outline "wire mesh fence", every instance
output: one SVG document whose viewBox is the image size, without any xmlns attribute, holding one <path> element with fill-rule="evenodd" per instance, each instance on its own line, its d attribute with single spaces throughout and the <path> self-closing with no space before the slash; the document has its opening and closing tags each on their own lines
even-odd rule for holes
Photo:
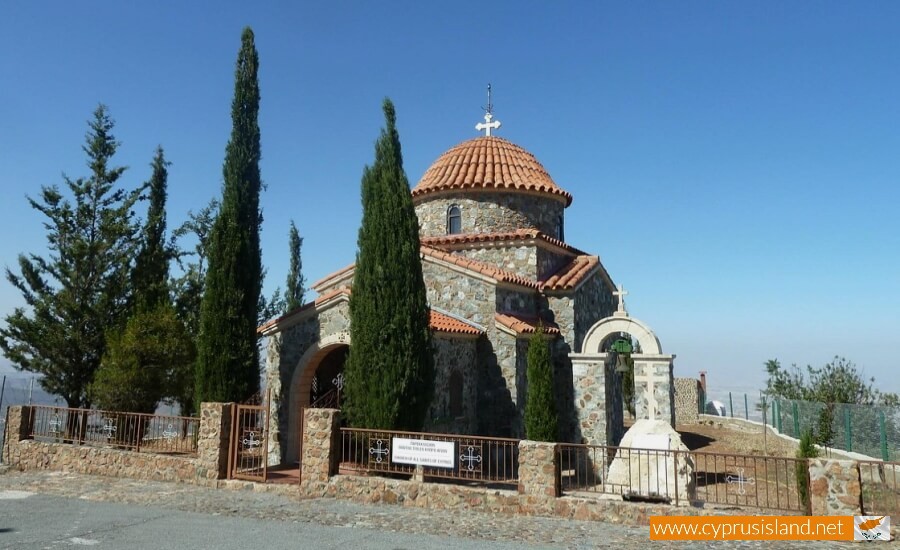
<svg viewBox="0 0 900 550">
<path fill-rule="evenodd" d="M 716 393 L 700 394 L 698 401 L 699 413 L 738 418 L 766 423 L 778 432 L 798 439 L 807 430 L 811 431 L 817 441 L 824 447 L 858 453 L 886 461 L 900 461 L 900 407 L 882 405 L 832 404 L 797 400 L 777 399 L 766 399 L 762 393 L 755 394 L 721 391 Z"/>
</svg>

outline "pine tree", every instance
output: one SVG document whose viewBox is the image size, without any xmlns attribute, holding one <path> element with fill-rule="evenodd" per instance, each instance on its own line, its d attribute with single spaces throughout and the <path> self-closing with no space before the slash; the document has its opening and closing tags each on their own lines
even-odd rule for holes
<svg viewBox="0 0 900 550">
<path fill-rule="evenodd" d="M 259 234 L 262 218 L 259 207 L 261 184 L 259 167 L 260 153 L 258 60 L 253 31 L 249 27 L 244 29 L 236 66 L 235 87 L 232 109 L 232 132 L 226 151 L 223 192 L 220 208 L 210 236 L 209 261 L 205 291 L 202 299 L 196 380 L 196 401 L 242 401 L 259 391 L 259 355 L 256 332 L 262 279 L 261 255 Z"/>
<path fill-rule="evenodd" d="M 287 276 L 286 289 L 284 299 L 285 303 L 284 308 L 285 312 L 290 311 L 302 305 L 305 291 L 304 286 L 305 281 L 302 272 L 301 248 L 303 240 L 300 236 L 295 224 L 291 221 L 289 233 L 290 265 L 289 272 Z"/>
<path fill-rule="evenodd" d="M 374 164 L 364 169 L 361 187 L 363 216 L 358 239 L 358 250 L 350 306 L 352 343 L 346 367 L 343 407 L 352 426 L 365 428 L 421 430 L 433 394 L 434 370 L 428 307 L 422 272 L 418 226 L 407 179 L 403 170 L 401 149 L 394 107 L 388 98 L 383 105 L 386 125 L 376 143 Z"/>
<path fill-rule="evenodd" d="M 539 325 L 530 339 L 527 357 L 527 383 L 526 402 L 524 416 L 526 438 L 535 441 L 555 442 L 558 438 L 558 418 L 554 396 L 553 379 L 553 372 L 549 346 L 544 337 L 543 327 Z"/>
<path fill-rule="evenodd" d="M 33 254 L 19 256 L 20 275 L 6 269 L 6 277 L 22 294 L 28 308 L 18 308 L 5 318 L 6 324 L 0 330 L 0 348 L 16 368 L 43 375 L 40 382 L 45 391 L 62 396 L 71 408 L 89 407 L 88 389 L 106 348 L 105 334 L 109 328 L 122 326 L 127 314 L 129 268 L 134 258 L 136 227 L 132 219 L 132 209 L 140 197 L 140 189 L 128 191 L 115 187 L 126 168 L 110 166 L 119 144 L 112 134 L 114 123 L 104 106 L 100 104 L 94 113 L 84 147 L 91 173 L 89 177 L 76 179 L 64 178 L 64 186 L 72 198 L 66 198 L 57 186 L 42 187 L 39 199 L 28 198 L 30 206 L 45 216 L 49 254 L 45 257 Z"/>
</svg>

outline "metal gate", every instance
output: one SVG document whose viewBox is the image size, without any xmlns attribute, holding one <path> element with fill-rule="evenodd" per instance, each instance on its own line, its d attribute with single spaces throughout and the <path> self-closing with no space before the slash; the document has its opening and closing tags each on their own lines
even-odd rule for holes
<svg viewBox="0 0 900 550">
<path fill-rule="evenodd" d="M 243 479 L 252 481 L 265 482 L 267 478 L 268 462 L 269 402 L 268 396 L 263 404 L 236 404 L 233 409 L 232 426 L 229 449 L 228 479 Z"/>
</svg>

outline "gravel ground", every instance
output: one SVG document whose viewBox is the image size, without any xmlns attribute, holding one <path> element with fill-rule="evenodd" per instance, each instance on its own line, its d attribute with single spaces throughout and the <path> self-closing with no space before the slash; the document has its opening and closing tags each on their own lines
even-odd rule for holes
<svg viewBox="0 0 900 550">
<path fill-rule="evenodd" d="M 366 505 L 331 499 L 298 499 L 265 492 L 210 489 L 182 483 L 147 482 L 47 471 L 9 472 L 0 476 L 0 518 L 3 517 L 3 495 L 14 495 L 16 491 L 105 502 L 129 504 L 216 516 L 260 519 L 338 527 L 363 528 L 386 532 L 443 536 L 485 542 L 510 542 L 541 548 L 598 548 L 613 547 L 625 550 L 644 550 L 649 543 L 655 548 L 761 548 L 773 543 L 760 541 L 720 542 L 650 542 L 648 528 L 605 523 L 518 516 L 495 515 L 466 511 L 437 512 L 419 508 L 385 505 Z M 847 543 L 821 542 L 778 542 L 777 548 L 818 549 L 846 547 Z M 0 532 L 0 547 L 4 535 Z"/>
</svg>

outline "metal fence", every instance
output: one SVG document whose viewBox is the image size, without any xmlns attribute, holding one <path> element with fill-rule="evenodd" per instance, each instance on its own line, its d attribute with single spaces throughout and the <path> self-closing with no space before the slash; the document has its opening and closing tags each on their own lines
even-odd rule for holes
<svg viewBox="0 0 900 550">
<path fill-rule="evenodd" d="M 891 516 L 900 517 L 900 462 L 859 461 L 863 511 L 868 515 Z"/>
<path fill-rule="evenodd" d="M 47 406 L 32 406 L 29 421 L 30 427 L 29 436 L 37 441 L 111 447 L 144 453 L 191 455 L 196 455 L 199 432 L 199 418 L 157 415 Z"/>
<path fill-rule="evenodd" d="M 426 477 L 472 482 L 480 484 L 518 485 L 518 448 L 519 440 L 461 435 L 341 428 L 341 470 L 373 472 L 395 474 L 415 474 L 417 466 L 413 462 L 417 460 L 432 460 L 434 465 L 424 465 L 422 473 Z"/>
<path fill-rule="evenodd" d="M 819 435 L 825 426 L 830 427 L 830 440 L 826 446 L 831 448 L 858 453 L 888 461 L 900 461 L 900 408 L 883 405 L 831 404 L 798 400 L 776 399 L 764 399 L 763 394 L 755 395 L 731 391 L 713 393 L 698 392 L 698 408 L 700 413 L 741 418 L 763 422 L 780 433 L 799 439 L 804 431 L 809 430 L 815 435 Z M 831 416 L 823 420 L 825 414 Z"/>
<path fill-rule="evenodd" d="M 808 508 L 796 483 L 798 464 L 808 482 L 806 460 L 789 458 L 683 451 L 625 448 L 589 445 L 560 444 L 558 448 L 561 473 L 561 485 L 564 492 L 572 493 L 583 492 L 619 495 L 628 500 L 667 502 L 677 504 L 685 502 L 757 508 L 804 513 Z"/>
</svg>

